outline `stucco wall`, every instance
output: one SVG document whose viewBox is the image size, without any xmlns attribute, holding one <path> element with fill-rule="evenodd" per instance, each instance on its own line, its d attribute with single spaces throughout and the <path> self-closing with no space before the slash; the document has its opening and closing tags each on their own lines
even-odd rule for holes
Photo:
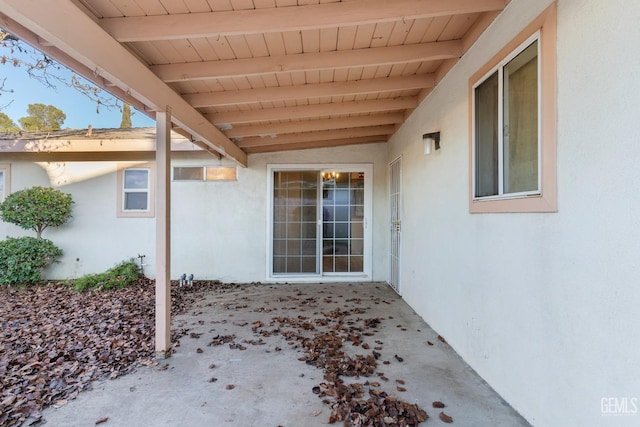
<svg viewBox="0 0 640 427">
<path fill-rule="evenodd" d="M 640 397 L 640 314 L 640 233 L 638 184 L 640 180 L 640 108 L 638 103 L 640 59 L 640 4 L 635 1 L 565 0 L 558 1 L 558 131 L 558 213 L 545 214 L 470 214 L 468 204 L 468 78 L 549 5 L 549 1 L 512 0 L 507 8 L 398 132 L 389 144 L 389 158 L 403 155 L 404 210 L 402 244 L 402 294 L 415 310 L 449 341 L 456 351 L 529 421 L 538 426 L 639 425 L 640 415 L 603 416 L 602 399 L 612 397 L 620 400 Z M 421 134 L 438 130 L 442 131 L 442 150 L 423 156 Z"/>
<path fill-rule="evenodd" d="M 273 154 L 250 155 L 248 168 L 238 168 L 238 180 L 225 182 L 172 182 L 172 277 L 177 278 L 183 273 L 193 273 L 197 279 L 213 279 L 236 282 L 264 281 L 266 277 L 267 196 L 267 163 L 372 163 L 374 172 L 373 187 L 373 280 L 387 280 L 386 223 L 388 219 L 386 176 L 387 172 L 386 144 L 370 144 L 343 148 L 319 149 Z M 65 252 L 61 262 L 46 270 L 47 278 L 66 278 L 103 271 L 122 260 L 144 253 L 147 276 L 153 276 L 155 265 L 155 218 L 118 218 L 116 214 L 117 198 L 116 164 L 111 164 L 112 173 L 60 187 L 61 191 L 71 193 L 75 202 L 72 220 L 62 228 L 45 230 L 44 237 L 53 241 Z M 39 165 L 15 161 L 12 165 L 12 191 L 35 185 L 50 186 L 47 175 Z M 174 160 L 173 166 L 232 165 L 205 155 L 201 160 Z M 0 236 L 35 235 L 0 221 Z"/>
</svg>

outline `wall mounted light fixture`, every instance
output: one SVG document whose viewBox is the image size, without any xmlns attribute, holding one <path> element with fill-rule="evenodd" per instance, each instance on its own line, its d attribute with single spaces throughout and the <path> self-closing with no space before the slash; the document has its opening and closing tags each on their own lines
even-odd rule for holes
<svg viewBox="0 0 640 427">
<path fill-rule="evenodd" d="M 440 150 L 440 132 L 434 132 L 430 133 L 423 134 L 424 154 L 427 155 L 431 153 L 431 148 L 433 143 L 435 150 Z"/>
</svg>

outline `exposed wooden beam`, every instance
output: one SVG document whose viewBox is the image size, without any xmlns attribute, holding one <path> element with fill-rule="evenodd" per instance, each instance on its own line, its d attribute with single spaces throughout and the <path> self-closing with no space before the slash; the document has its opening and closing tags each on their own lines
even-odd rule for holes
<svg viewBox="0 0 640 427">
<path fill-rule="evenodd" d="M 347 129 L 285 134 L 280 136 L 270 137 L 250 137 L 242 140 L 238 144 L 241 148 L 298 143 L 316 141 L 321 141 L 325 142 L 330 140 L 350 138 L 378 135 L 392 135 L 396 129 L 394 125 L 383 125 L 381 126 L 373 126 Z"/>
<path fill-rule="evenodd" d="M 342 26 L 351 26 L 384 22 L 480 12 L 494 10 L 503 10 L 506 0 L 393 0 L 352 0 L 354 1 L 285 7 L 196 13 L 110 18 L 100 19 L 100 25 L 118 41 L 125 42 L 178 39 L 246 34 L 308 30 Z"/>
<path fill-rule="evenodd" d="M 404 115 L 401 111 L 397 113 L 369 115 L 343 118 L 299 121 L 269 124 L 263 124 L 247 126 L 236 126 L 224 133 L 230 138 L 268 135 L 317 131 L 322 131 L 336 129 L 343 129 L 357 127 L 375 126 L 380 125 L 402 123 L 404 119 Z"/>
<path fill-rule="evenodd" d="M 341 96 L 372 93 L 421 89 L 434 86 L 434 74 L 423 74 L 403 77 L 393 77 L 369 79 L 354 81 L 309 84 L 294 86 L 273 87 L 192 94 L 186 94 L 182 97 L 195 108 L 220 106 L 247 103 L 269 102 L 319 97 Z"/>
<path fill-rule="evenodd" d="M 499 15 L 499 11 L 488 11 L 480 16 L 464 36 L 461 42 L 462 51 L 461 56 L 468 50 L 495 19 Z M 435 75 L 436 84 L 438 84 L 453 67 L 457 63 L 457 59 L 451 58 L 443 61 L 439 68 L 436 70 Z M 433 88 L 425 88 L 420 93 L 418 97 L 421 102 L 430 94 Z M 408 111 L 409 116 L 413 111 Z"/>
<path fill-rule="evenodd" d="M 244 76 L 284 72 L 309 71 L 329 69 L 339 69 L 352 67 L 385 65 L 399 63 L 407 63 L 457 58 L 461 55 L 462 45 L 460 40 L 448 41 L 396 46 L 313 53 L 306 53 L 253 58 L 156 65 L 149 68 L 165 82 L 170 82 L 205 79 L 228 78 L 240 75 Z"/>
<path fill-rule="evenodd" d="M 297 143 L 250 147 L 245 149 L 246 152 L 252 154 L 272 152 L 288 150 L 296 150 L 333 147 L 350 145 L 379 143 L 386 143 L 388 139 L 388 135 L 375 135 L 373 136 L 369 136 L 353 138 L 349 138 L 326 141 L 314 141 L 303 143 Z"/>
<path fill-rule="evenodd" d="M 337 115 L 355 114 L 381 112 L 407 109 L 414 108 L 418 105 L 418 101 L 417 97 L 400 97 L 396 98 L 388 98 L 372 100 L 358 101 L 352 101 L 340 103 L 334 103 L 307 105 L 292 107 L 271 108 L 245 111 L 213 113 L 204 116 L 214 124 L 221 125 L 236 123 L 248 123 L 264 121 L 296 119 Z"/>
<path fill-rule="evenodd" d="M 97 76 L 101 76 L 114 84 L 155 111 L 164 111 L 166 106 L 171 106 L 173 121 L 183 129 L 188 130 L 195 140 L 200 140 L 241 165 L 246 166 L 246 154 L 241 150 L 179 95 L 158 78 L 130 52 L 106 33 L 71 1 L 39 0 L 2 0 L 0 4 L 0 12 L 12 19 L 38 36 L 54 45 L 63 52 L 89 69 Z"/>
<path fill-rule="evenodd" d="M 500 13 L 497 11 L 491 11 L 482 14 L 469 30 L 468 30 L 461 41 L 461 46 L 462 48 L 461 55 L 467 52 L 467 51 L 477 40 L 480 36 L 496 18 Z M 444 75 L 450 71 L 457 61 L 447 60 L 440 66 L 436 73 L 436 81 L 440 82 Z"/>
</svg>

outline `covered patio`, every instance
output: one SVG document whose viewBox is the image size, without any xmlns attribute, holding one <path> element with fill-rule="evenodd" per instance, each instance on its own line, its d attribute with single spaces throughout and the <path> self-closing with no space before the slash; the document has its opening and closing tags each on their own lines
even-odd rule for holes
<svg viewBox="0 0 640 427">
<path fill-rule="evenodd" d="M 354 425 L 364 425 L 364 419 L 384 421 L 385 412 L 393 411 L 393 402 L 406 404 L 409 409 L 420 408 L 429 415 L 428 425 L 444 425 L 441 417 L 451 417 L 455 425 L 509 427 L 529 425 L 462 360 L 387 284 L 374 282 L 341 284 L 263 284 L 221 285 L 216 289 L 194 292 L 195 303 L 186 314 L 177 316 L 173 322 L 173 332 L 183 336 L 172 357 L 156 366 L 139 368 L 137 372 L 113 380 L 95 384 L 92 391 L 82 393 L 74 400 L 59 409 L 51 408 L 42 412 L 47 424 L 73 426 L 93 425 L 102 419 L 106 425 L 146 425 L 167 426 L 198 425 L 275 426 L 324 426 L 334 419 L 339 426 L 345 400 L 371 403 L 360 413 L 353 409 L 349 416 Z M 329 332 L 338 341 L 333 349 L 323 348 L 323 335 Z M 395 414 L 389 425 L 417 425 L 401 423 L 402 415 Z M 339 375 L 332 377 L 332 358 L 336 354 Z M 433 408 L 433 402 L 443 402 L 444 408 Z M 346 387 L 339 392 L 335 387 L 343 381 Z"/>
<path fill-rule="evenodd" d="M 155 275 L 157 286 L 156 350 L 159 357 L 167 357 L 169 348 L 171 256 L 171 131 L 179 132 L 196 145 L 219 158 L 224 157 L 243 167 L 249 166 L 248 155 L 328 147 L 385 143 L 507 5 L 507 0 L 410 0 L 270 2 L 142 1 L 109 0 L 47 1 L 1 0 L 0 7 L 1 26 L 157 121 L 156 168 L 156 234 Z M 81 160 L 82 153 L 75 153 L 75 160 Z"/>
</svg>

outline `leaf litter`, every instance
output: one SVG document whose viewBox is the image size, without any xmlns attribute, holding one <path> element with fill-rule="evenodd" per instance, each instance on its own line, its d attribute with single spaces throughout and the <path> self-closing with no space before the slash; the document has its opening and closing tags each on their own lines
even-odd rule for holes
<svg viewBox="0 0 640 427">
<path fill-rule="evenodd" d="M 18 426 L 28 419 L 39 419 L 43 408 L 60 402 L 74 399 L 80 391 L 90 389 L 92 381 L 113 378 L 132 372 L 139 366 L 152 366 L 165 371 L 170 365 L 160 365 L 154 360 L 155 298 L 154 282 L 143 278 L 136 286 L 104 293 L 76 293 L 59 284 L 51 284 L 25 289 L 2 288 L 0 306 L 0 374 L 2 378 L 0 402 L 0 425 Z M 315 318 L 300 316 L 281 316 L 254 322 L 233 322 L 236 327 L 248 326 L 258 339 L 241 341 L 251 345 L 264 345 L 263 337 L 279 336 L 288 343 L 288 348 L 305 352 L 299 360 L 323 370 L 325 381 L 313 388 L 313 392 L 331 408 L 328 423 L 340 422 L 346 426 L 415 426 L 427 420 L 428 415 L 419 405 L 406 402 L 384 390 L 379 382 L 346 383 L 344 377 L 355 378 L 376 376 L 385 381 L 390 381 L 383 373 L 376 371 L 383 342 L 376 340 L 375 351 L 363 354 L 349 354 L 343 346 L 350 344 L 356 350 L 369 350 L 363 338 L 373 337 L 385 318 L 362 318 L 366 311 L 358 297 L 348 301 L 359 307 L 314 312 Z M 195 282 L 193 287 L 172 287 L 172 315 L 185 313 L 206 293 L 236 289 L 238 285 L 213 282 Z M 301 298 L 303 293 L 280 302 L 299 303 L 299 307 L 321 307 L 320 303 L 335 303 L 331 298 Z M 216 335 L 207 346 L 229 345 L 231 349 L 246 350 L 236 340 L 236 335 Z M 172 346 L 178 348 L 180 338 L 187 335 L 194 340 L 202 336 L 198 333 L 190 333 L 188 328 L 172 329 Z M 227 304 L 222 306 L 225 310 L 242 311 L 248 308 L 247 304 Z M 395 385 L 398 391 L 404 391 L 405 380 L 397 379 Z M 269 313 L 277 309 L 263 307 L 255 312 Z M 444 422 L 451 422 L 443 412 L 439 418 Z M 403 363 L 403 357 L 393 355 L 397 362 Z M 230 391 L 236 386 L 228 383 L 225 388 Z M 210 377 L 208 382 L 216 382 L 218 378 Z"/>
<path fill-rule="evenodd" d="M 76 292 L 59 283 L 49 283 L 27 287 L 0 287 L 0 425 L 10 427 L 41 420 L 41 411 L 48 406 L 63 406 L 77 397 L 78 393 L 91 388 L 94 381 L 112 379 L 133 372 L 139 366 L 159 366 L 154 359 L 155 353 L 154 335 L 155 331 L 155 286 L 152 280 L 142 279 L 132 286 L 108 291 Z M 195 282 L 192 288 L 172 288 L 172 314 L 184 313 L 197 298 L 198 293 L 213 286 L 220 286 L 219 282 Z M 176 343 L 178 338 L 186 334 L 184 330 L 172 332 L 172 342 Z M 167 370 L 167 364 L 157 370 Z"/>
</svg>

